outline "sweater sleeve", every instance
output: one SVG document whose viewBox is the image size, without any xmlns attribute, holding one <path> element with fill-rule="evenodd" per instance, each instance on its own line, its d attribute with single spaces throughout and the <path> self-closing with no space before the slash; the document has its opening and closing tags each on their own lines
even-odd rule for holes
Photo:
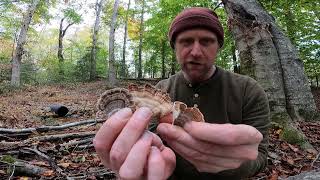
<svg viewBox="0 0 320 180">
<path fill-rule="evenodd" d="M 256 128 L 263 135 L 263 139 L 259 146 L 258 151 L 259 151 L 257 159 L 252 161 L 248 161 L 241 165 L 238 169 L 228 170 L 218 173 L 224 176 L 248 177 L 253 176 L 263 170 L 264 170 L 267 165 L 268 131 L 270 124 L 270 113 L 268 99 L 262 87 L 256 82 L 250 79 L 247 83 L 244 93 L 243 100 L 243 105 L 242 109 L 243 113 L 243 120 L 242 124 L 250 125 Z"/>
</svg>

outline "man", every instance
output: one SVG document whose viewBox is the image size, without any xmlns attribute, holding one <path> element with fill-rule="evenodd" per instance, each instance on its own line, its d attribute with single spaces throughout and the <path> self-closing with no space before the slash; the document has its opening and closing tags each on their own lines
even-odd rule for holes
<svg viewBox="0 0 320 180">
<path fill-rule="evenodd" d="M 174 50 L 182 71 L 171 77 L 158 83 L 157 87 L 167 91 L 174 101 L 181 101 L 190 106 L 198 107 L 204 115 L 205 122 L 187 122 L 183 128 L 164 123 L 160 123 L 157 128 L 157 135 L 144 130 L 150 120 L 151 114 L 150 110 L 146 108 L 141 108 L 132 113 L 129 109 L 123 109 L 107 120 L 97 133 L 94 142 L 96 150 L 104 165 L 118 173 L 121 179 L 229 179 L 238 179 L 251 176 L 264 169 L 267 163 L 267 134 L 269 123 L 269 110 L 267 98 L 263 90 L 256 81 L 251 78 L 226 71 L 213 65 L 219 50 L 223 46 L 224 40 L 223 29 L 216 14 L 207 8 L 191 8 L 183 11 L 174 19 L 170 27 L 169 36 L 170 44 Z M 166 118 L 172 118 L 169 114 Z M 166 144 L 162 144 L 161 138 Z"/>
</svg>

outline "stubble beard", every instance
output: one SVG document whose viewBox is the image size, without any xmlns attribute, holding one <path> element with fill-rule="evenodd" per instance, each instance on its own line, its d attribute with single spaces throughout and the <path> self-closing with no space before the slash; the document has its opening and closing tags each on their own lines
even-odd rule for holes
<svg viewBox="0 0 320 180">
<path fill-rule="evenodd" d="M 197 69 L 192 69 L 192 65 L 189 64 L 191 63 L 184 63 L 180 65 L 182 66 L 181 67 L 185 78 L 192 83 L 199 83 L 205 81 L 210 78 L 213 74 L 215 70 L 215 68 L 213 64 L 211 66 L 202 64 L 200 65 L 198 65 Z"/>
</svg>

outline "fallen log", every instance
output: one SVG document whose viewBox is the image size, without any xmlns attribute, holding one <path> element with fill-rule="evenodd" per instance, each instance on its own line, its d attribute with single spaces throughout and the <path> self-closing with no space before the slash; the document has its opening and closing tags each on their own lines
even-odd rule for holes
<svg viewBox="0 0 320 180">
<path fill-rule="evenodd" d="M 41 132 L 46 132 L 51 131 L 60 130 L 72 127 L 88 124 L 95 123 L 100 123 L 106 121 L 101 119 L 97 120 L 93 119 L 89 119 L 89 120 L 82 121 L 70 123 L 58 126 L 44 126 L 32 128 L 17 129 L 1 128 L 0 129 L 0 133 L 13 134 L 20 133 L 24 133 Z"/>
<path fill-rule="evenodd" d="M 19 147 L 22 147 L 30 145 L 33 143 L 41 141 L 53 141 L 60 140 L 68 138 L 79 138 L 91 136 L 94 136 L 96 132 L 95 131 L 91 131 L 89 132 L 81 132 L 64 134 L 50 135 L 43 136 L 39 136 L 31 138 L 21 141 L 11 142 L 1 141 L 0 144 L 0 150 L 10 150 L 15 149 Z"/>
</svg>

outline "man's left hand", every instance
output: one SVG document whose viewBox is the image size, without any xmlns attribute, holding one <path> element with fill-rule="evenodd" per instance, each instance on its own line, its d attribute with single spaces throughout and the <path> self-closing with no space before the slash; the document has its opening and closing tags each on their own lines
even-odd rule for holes
<svg viewBox="0 0 320 180">
<path fill-rule="evenodd" d="M 199 172 L 204 172 L 217 173 L 225 170 L 238 168 L 242 164 L 247 161 L 256 159 L 258 155 L 258 147 L 263 138 L 262 134 L 258 130 L 251 126 L 247 125 L 218 124 L 214 124 L 199 122 L 187 122 L 183 128 L 166 123 L 159 124 L 157 131 L 162 139 L 166 141 L 168 145 L 184 158 L 195 166 Z"/>
</svg>

